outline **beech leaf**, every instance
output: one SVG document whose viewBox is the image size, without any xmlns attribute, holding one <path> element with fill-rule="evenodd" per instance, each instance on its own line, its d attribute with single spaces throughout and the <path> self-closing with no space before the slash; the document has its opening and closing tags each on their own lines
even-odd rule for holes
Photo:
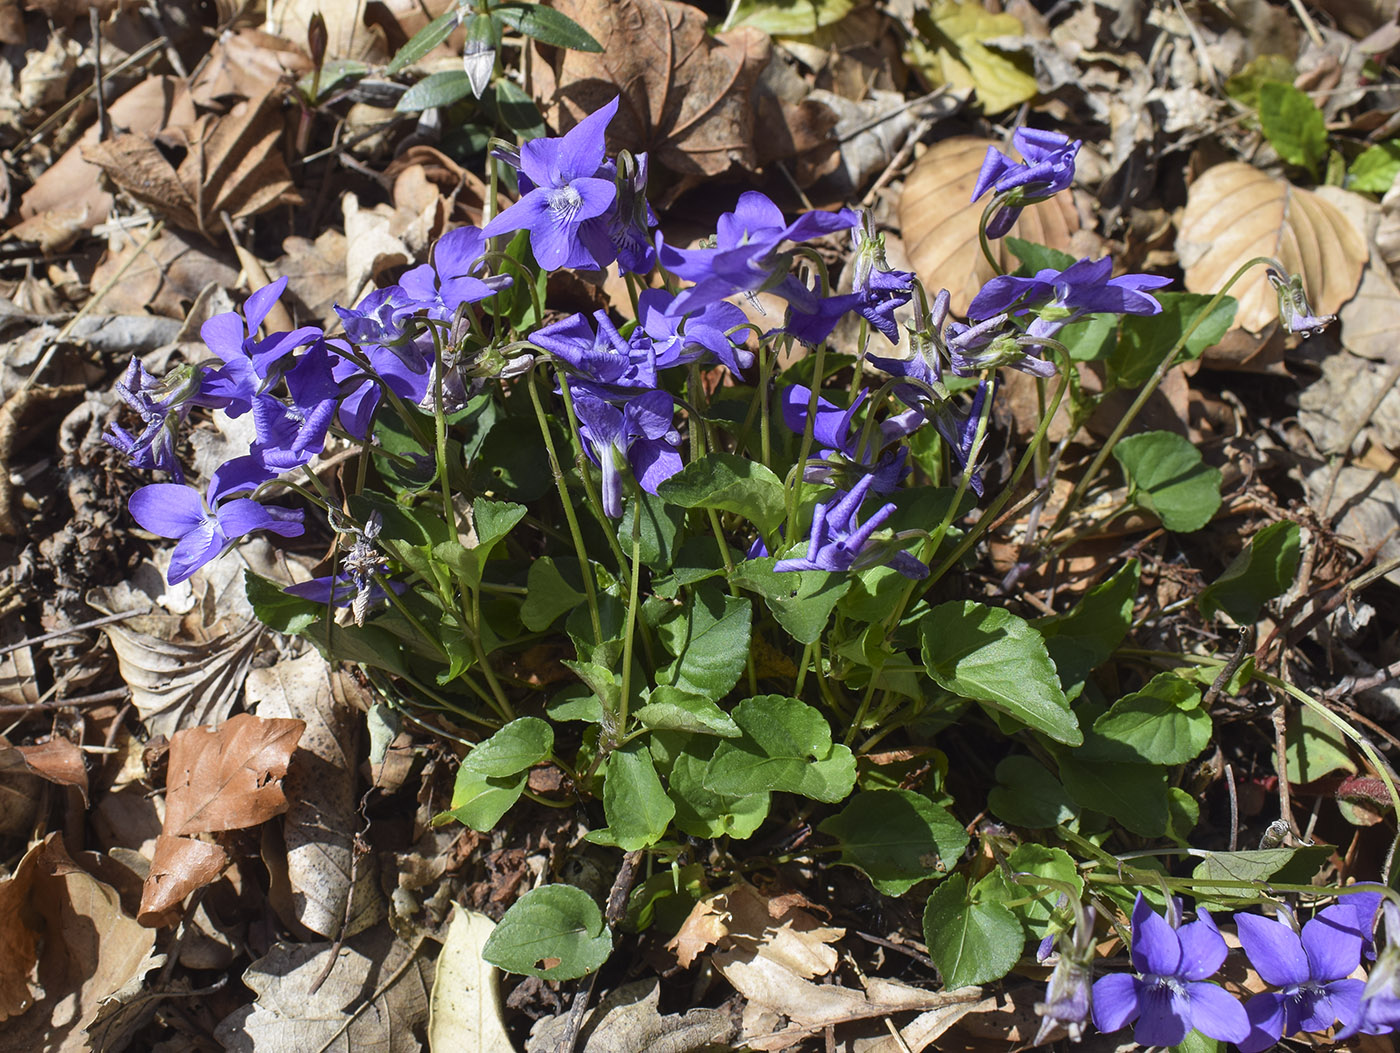
<svg viewBox="0 0 1400 1053">
<path fill-rule="evenodd" d="M 1241 162 L 1227 162 L 1207 170 L 1189 189 L 1176 245 L 1185 273 L 1184 284 L 1190 292 L 1216 293 L 1239 267 L 1256 256 L 1275 256 L 1290 272 L 1301 274 L 1315 314 L 1334 314 L 1356 292 L 1368 254 L 1364 237 L 1338 208 L 1318 196 Z M 1234 325 L 1258 334 L 1278 319 L 1277 297 L 1261 266 L 1250 269 L 1228 292 L 1239 302 Z"/>
<path fill-rule="evenodd" d="M 994 140 L 960 135 L 935 144 L 920 159 L 906 179 L 898 207 L 905 248 L 912 268 L 918 273 L 932 294 L 942 287 L 950 291 L 952 312 L 963 316 L 974 295 L 996 274 L 982 254 L 977 233 L 988 198 L 974 203 L 970 198 L 988 146 L 1002 146 Z M 1068 252 L 1071 235 L 1080 228 L 1080 220 L 1069 194 L 1060 194 L 1045 202 L 1024 209 L 1009 235 Z M 991 245 L 1006 272 L 1014 272 L 1020 264 L 1003 239 Z"/>
</svg>

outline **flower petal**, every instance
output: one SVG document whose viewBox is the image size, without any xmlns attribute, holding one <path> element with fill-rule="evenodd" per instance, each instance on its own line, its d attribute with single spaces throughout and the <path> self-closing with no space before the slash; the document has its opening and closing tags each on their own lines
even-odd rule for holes
<svg viewBox="0 0 1400 1053">
<path fill-rule="evenodd" d="M 1251 963 L 1265 981 L 1274 987 L 1307 982 L 1311 977 L 1311 970 L 1299 936 L 1285 923 L 1249 913 L 1237 913 L 1234 917 L 1239 938 Z"/>
<path fill-rule="evenodd" d="M 1252 997 L 1245 1007 L 1249 1031 L 1245 1037 L 1235 1040 L 1242 1053 L 1257 1053 L 1270 1047 L 1280 1039 L 1284 1031 L 1285 996 L 1275 992 L 1265 992 Z"/>
<path fill-rule="evenodd" d="M 1337 924 L 1335 917 L 1324 917 L 1325 910 L 1304 925 L 1301 934 L 1301 942 L 1309 963 L 1311 977 L 1320 983 L 1348 977 L 1360 964 L 1363 939 L 1355 927 L 1355 913 L 1345 919 L 1347 927 Z"/>
<path fill-rule="evenodd" d="M 1107 1033 L 1119 1030 L 1137 1018 L 1139 1011 L 1139 999 L 1138 990 L 1142 982 L 1136 977 L 1123 972 L 1102 977 L 1093 984 L 1092 1016 L 1095 1027 L 1100 1031 Z"/>
<path fill-rule="evenodd" d="M 207 516 L 204 500 L 198 491 L 191 487 L 174 483 L 157 483 L 143 486 L 132 494 L 128 506 L 133 517 L 142 528 L 154 534 L 168 538 L 183 538 L 201 525 Z"/>
<path fill-rule="evenodd" d="M 1208 916 L 1201 912 L 1201 919 L 1183 926 L 1177 932 L 1182 951 L 1182 959 L 1179 974 L 1186 979 L 1194 981 L 1204 980 L 1217 972 L 1227 956 L 1228 950 L 1227 945 L 1212 921 L 1208 920 Z"/>
<path fill-rule="evenodd" d="M 1191 1029 L 1190 1020 L 1191 1009 L 1189 996 L 1183 991 L 1176 990 L 1164 983 L 1145 982 L 1140 992 L 1140 1013 L 1134 1033 L 1135 1040 L 1142 1046 L 1173 1046 L 1179 1044 Z M 1159 921 L 1171 932 L 1169 924 L 1159 917 Z"/>
<path fill-rule="evenodd" d="M 1185 986 L 1190 1005 L 1190 1022 L 1195 1029 L 1219 1041 L 1238 1042 L 1245 1038 L 1252 1029 L 1244 1007 L 1236 998 L 1214 983 L 1195 982 Z"/>
<path fill-rule="evenodd" d="M 1182 948 L 1176 932 L 1163 917 L 1154 912 L 1139 892 L 1133 911 L 1131 957 L 1135 968 L 1142 975 L 1172 976 L 1176 975 L 1182 959 Z M 1175 1044 L 1175 1040 L 1164 1044 Z"/>
<path fill-rule="evenodd" d="M 220 553 L 227 540 L 218 530 L 216 521 L 210 518 L 184 536 L 172 551 L 167 580 L 172 586 L 189 578 L 193 573 Z"/>
<path fill-rule="evenodd" d="M 260 528 L 285 537 L 300 536 L 304 531 L 301 511 L 265 506 L 250 498 L 236 498 L 220 505 L 217 511 L 219 527 L 227 539 L 232 541 Z"/>
</svg>

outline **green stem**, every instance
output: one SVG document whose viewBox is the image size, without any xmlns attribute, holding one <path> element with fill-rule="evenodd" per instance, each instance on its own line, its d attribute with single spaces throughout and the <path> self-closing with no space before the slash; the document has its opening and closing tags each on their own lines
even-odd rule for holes
<svg viewBox="0 0 1400 1053">
<path fill-rule="evenodd" d="M 616 715 L 616 735 L 625 734 L 629 712 L 633 653 L 637 614 L 639 608 L 638 589 L 640 574 L 640 521 L 641 515 L 638 498 L 634 496 L 634 510 L 632 534 L 632 559 L 622 661 L 622 679 L 619 709 Z"/>
</svg>

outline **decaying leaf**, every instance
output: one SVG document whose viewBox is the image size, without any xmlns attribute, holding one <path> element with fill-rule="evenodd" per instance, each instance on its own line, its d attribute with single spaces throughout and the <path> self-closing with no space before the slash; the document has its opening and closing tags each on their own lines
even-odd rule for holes
<svg viewBox="0 0 1400 1053">
<path fill-rule="evenodd" d="M 276 95 L 269 94 L 241 103 L 225 116 L 206 114 L 192 124 L 168 127 L 157 137 L 129 132 L 84 148 L 83 157 L 100 166 L 112 182 L 174 223 L 213 239 L 222 235 L 220 213 L 227 212 L 232 219 L 251 216 L 286 203 L 299 203 L 281 152 L 280 142 L 285 123 Z M 184 153 L 177 166 L 167 155 Z"/>
<path fill-rule="evenodd" d="M 220 1023 L 214 1035 L 229 1053 L 283 1053 L 288 1050 L 317 1051 L 324 1053 L 418 1053 L 422 1048 L 416 1034 L 426 1022 L 434 966 L 418 949 L 398 939 L 387 925 L 380 925 L 351 939 L 338 948 L 328 942 L 311 944 L 277 943 L 268 955 L 252 963 L 243 975 L 243 983 L 257 993 L 257 1001 L 234 1012 Z M 333 954 L 335 963 L 319 988 L 311 992 Z"/>
<path fill-rule="evenodd" d="M 481 957 L 481 948 L 496 926 L 486 915 L 456 905 L 447 923 L 445 941 L 436 963 L 429 1010 L 428 1041 L 431 1049 L 450 1049 L 459 1053 L 492 1053 L 513 1049 L 503 1023 L 498 971 Z"/>
<path fill-rule="evenodd" d="M 711 1050 L 729 1042 L 734 1036 L 735 1027 L 728 1014 L 716 1009 L 697 1007 L 684 1013 L 662 1015 L 659 1010 L 660 985 L 656 978 L 624 984 L 609 992 L 587 1015 L 579 1033 L 581 1053 L 688 1053 Z M 567 1013 L 539 1021 L 532 1030 L 525 1053 L 550 1053 L 559 1048 L 567 1026 Z M 481 1047 L 482 1051 L 510 1048 L 502 1046 Z M 465 1049 L 454 1044 L 452 1050 Z"/>
<path fill-rule="evenodd" d="M 39 700 L 40 692 L 34 662 L 33 647 L 29 645 L 17 646 L 25 640 L 26 634 L 23 624 L 17 619 L 6 619 L 0 626 L 0 646 L 8 648 L 0 657 L 0 702 L 7 704 L 31 704 Z"/>
<path fill-rule="evenodd" d="M 365 855 L 357 869 L 353 864 L 355 832 L 359 825 L 355 780 L 358 713 L 337 696 L 332 679 L 344 690 L 343 677 L 333 672 L 319 652 L 311 651 L 297 659 L 250 671 L 245 689 L 248 708 L 263 718 L 291 718 L 306 725 L 282 784 L 289 803 L 283 821 L 287 871 L 297 920 L 313 932 L 329 937 L 354 935 L 382 919 L 384 911 L 371 856 Z M 354 895 L 347 914 L 346 898 Z"/>
<path fill-rule="evenodd" d="M 110 280 L 115 282 L 108 294 L 110 303 L 141 304 L 147 311 L 183 321 L 191 304 L 210 283 L 232 289 L 238 282 L 239 268 L 233 254 L 209 245 L 196 235 L 167 227 L 147 243 L 145 231 L 120 229 L 109 234 L 108 250 L 91 279 L 92 287 L 101 288 Z"/>
<path fill-rule="evenodd" d="M 707 947 L 729 948 L 740 944 L 751 948 L 761 943 L 768 947 L 772 956 L 780 959 L 797 974 L 806 977 L 824 975 L 835 967 L 839 955 L 829 944 L 844 935 L 845 929 L 821 926 L 812 914 L 786 899 L 766 897 L 750 884 L 740 883 L 705 897 L 697 903 L 677 934 L 667 946 L 676 952 L 679 965 L 687 968 Z"/>
<path fill-rule="evenodd" d="M 122 911 L 116 891 L 77 865 L 67 852 L 61 835 L 53 834 L 29 850 L 11 877 L 0 883 L 0 1020 L 5 1020 L 4 1043 L 6 1049 L 69 1053 L 93 1049 L 84 1031 L 98 1014 L 100 1003 L 139 979 L 158 962 L 152 956 L 155 934 Z"/>
<path fill-rule="evenodd" d="M 930 8 L 915 15 L 914 24 L 920 33 L 910 41 L 910 58 L 933 86 L 946 83 L 965 91 L 974 91 L 987 115 L 999 113 L 1034 97 L 1037 89 L 1033 63 L 1026 54 L 999 50 L 993 42 L 996 37 L 1018 38 L 1025 33 L 1021 21 L 1010 13 L 993 14 L 978 0 L 937 0 Z"/>
<path fill-rule="evenodd" d="M 266 32 L 297 44 L 304 44 L 307 40 L 308 25 L 312 17 L 319 13 L 324 18 L 327 34 L 326 59 L 384 60 L 388 57 L 383 31 L 377 26 L 370 26 L 365 19 L 366 3 L 362 0 L 343 0 L 337 3 L 327 3 L 323 0 L 283 0 L 267 8 Z M 441 0 L 434 0 L 434 13 L 441 13 L 448 5 Z"/>
<path fill-rule="evenodd" d="M 1373 247 L 1369 264 L 1365 270 L 1355 294 L 1338 312 L 1342 340 L 1347 349 L 1365 358 L 1380 361 L 1394 361 L 1400 354 L 1400 346 L 1396 339 L 1396 323 L 1400 316 L 1400 291 L 1379 253 Z"/>
<path fill-rule="evenodd" d="M 704 11 L 672 0 L 623 0 L 603 5 L 582 0 L 559 0 L 551 5 L 581 25 L 603 46 L 599 54 L 559 49 L 556 68 L 553 122 L 558 127 L 562 109 L 567 127 L 620 94 L 619 110 L 608 128 L 609 147 L 648 152 L 652 164 L 689 177 L 719 175 L 734 166 L 751 170 L 755 164 L 752 88 L 769 58 L 770 45 L 766 34 L 748 26 L 711 36 Z"/>
<path fill-rule="evenodd" d="M 54 737 L 41 744 L 24 746 L 11 746 L 0 736 L 0 773 L 27 772 L 59 785 L 74 786 L 80 790 L 85 804 L 88 800 L 88 781 L 86 768 L 82 752 L 76 744 L 66 738 Z"/>
<path fill-rule="evenodd" d="M 132 703 L 151 734 L 173 736 L 181 727 L 220 723 L 232 709 L 252 658 L 262 628 L 256 623 L 245 624 L 209 640 L 185 644 L 174 638 L 180 620 L 166 615 L 145 614 L 103 627 L 116 653 L 120 672 L 132 692 Z M 145 598 L 126 588 L 94 589 L 88 596 L 89 603 L 106 614 L 135 609 Z"/>
<path fill-rule="evenodd" d="M 281 781 L 306 725 L 301 720 L 267 719 L 240 713 L 217 727 L 202 726 L 177 732 L 170 741 L 166 795 L 166 815 L 150 872 L 143 886 L 140 917 L 144 925 L 169 924 L 178 905 L 188 893 L 216 879 L 228 861 L 221 847 L 196 840 L 194 835 L 252 827 L 288 809 Z"/>
<path fill-rule="evenodd" d="M 921 158 L 907 178 L 899 205 L 904 244 L 913 268 L 931 292 L 947 287 L 953 313 L 963 315 L 975 294 L 995 274 L 982 253 L 978 239 L 979 222 L 989 197 L 975 203 L 969 200 L 988 146 L 1002 144 L 976 137 L 954 137 L 935 144 Z M 1081 224 L 1069 194 L 1060 194 L 1045 202 L 1025 208 L 1009 235 L 1069 252 L 1071 236 Z M 1014 271 L 1020 264 L 1001 240 L 992 246 L 1006 272 Z"/>
<path fill-rule="evenodd" d="M 1334 206 L 1313 193 L 1266 174 L 1246 163 L 1227 162 L 1209 169 L 1189 187 L 1187 203 L 1180 222 L 1177 249 L 1185 272 L 1184 283 L 1189 292 L 1216 293 L 1240 266 L 1257 256 L 1274 256 L 1292 273 L 1301 274 L 1315 314 L 1334 314 L 1356 292 L 1369 251 L 1361 232 Z M 1254 267 L 1229 290 L 1239 303 L 1234 325 L 1258 333 L 1278 319 L 1277 297 L 1262 267 Z"/>
</svg>

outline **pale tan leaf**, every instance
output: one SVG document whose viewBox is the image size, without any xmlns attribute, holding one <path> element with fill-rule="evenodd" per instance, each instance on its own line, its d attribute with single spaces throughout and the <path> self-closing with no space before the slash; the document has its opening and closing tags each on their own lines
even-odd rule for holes
<svg viewBox="0 0 1400 1053">
<path fill-rule="evenodd" d="M 1373 250 L 1369 266 L 1365 269 L 1355 296 L 1342 307 L 1338 314 L 1341 325 L 1341 339 L 1347 349 L 1360 356 L 1377 361 L 1394 361 L 1400 354 L 1400 344 L 1397 340 L 1396 329 L 1400 319 L 1400 289 L 1393 280 L 1379 253 Z"/>
<path fill-rule="evenodd" d="M 214 1035 L 229 1053 L 286 1053 L 290 1051 L 333 1053 L 417 1053 L 422 1047 L 416 1035 L 426 1023 L 433 964 L 419 953 L 419 946 L 404 943 L 384 924 L 350 939 L 338 949 L 329 942 L 310 944 L 280 943 L 245 971 L 242 982 L 258 995 L 255 1004 L 236 1011 L 220 1023 Z M 314 994 L 312 990 L 334 954 L 334 965 Z"/>
<path fill-rule="evenodd" d="M 1256 256 L 1276 257 L 1290 273 L 1301 274 L 1315 314 L 1334 314 L 1356 292 L 1368 251 L 1363 236 L 1336 207 L 1314 194 L 1239 162 L 1228 162 L 1209 169 L 1191 185 L 1179 228 L 1177 250 L 1185 272 L 1184 285 L 1191 292 L 1216 293 L 1239 267 Z M 1277 299 L 1262 267 L 1254 267 L 1229 292 L 1240 302 L 1234 325 L 1256 333 L 1277 320 Z"/>
<path fill-rule="evenodd" d="M 180 731 L 171 738 L 168 758 L 167 797 L 164 833 L 178 836 L 251 827 L 285 811 L 288 805 L 281 783 L 306 724 L 302 720 L 266 719 L 239 713 L 218 727 L 201 726 Z"/>
<path fill-rule="evenodd" d="M 698 1053 L 703 1050 L 727 1048 L 735 1029 L 729 1014 L 721 1010 L 697 1007 L 686 1012 L 662 1015 L 659 1010 L 660 984 L 655 978 L 624 984 L 608 992 L 586 1016 L 580 1033 L 583 1037 L 582 1053 Z M 536 1022 L 526 1045 L 526 1053 L 552 1053 L 559 1049 L 567 1028 L 568 1013 Z M 461 1047 L 433 1045 L 434 1053 L 454 1052 Z M 482 1048 L 509 1050 L 508 1045 Z"/>
<path fill-rule="evenodd" d="M 445 940 L 437 961 L 429 1009 L 428 1038 L 429 1048 L 438 1053 L 504 1053 L 514 1048 L 503 1024 L 498 971 L 481 957 L 481 949 L 495 927 L 490 917 L 457 905 L 448 920 Z"/>
<path fill-rule="evenodd" d="M 0 886 L 0 939 L 20 941 L 0 956 L 0 993 L 13 996 L 15 975 L 37 977 L 37 987 L 31 989 L 38 1002 L 4 1024 L 5 1049 L 69 1053 L 91 1049 L 83 1030 L 97 1015 L 101 1002 L 127 988 L 153 966 L 154 934 L 121 910 L 118 892 L 79 867 L 67 853 L 61 835 L 53 834 L 29 852 L 14 876 Z"/>
<path fill-rule="evenodd" d="M 40 843 L 30 848 L 12 874 L 0 883 L 0 1021 L 4 1021 L 27 1011 L 43 993 L 37 977 L 39 936 L 25 921 L 25 909 L 33 886 L 38 856 L 46 850 L 46 844 Z"/>
<path fill-rule="evenodd" d="M 359 825 L 355 779 L 358 712 L 338 699 L 332 688 L 332 672 L 320 653 L 311 651 L 297 659 L 250 671 L 245 687 L 246 705 L 260 718 L 292 718 L 306 725 L 282 784 L 289 804 L 283 821 L 287 868 L 297 920 L 314 932 L 324 936 L 352 935 L 375 924 L 385 915 L 371 856 L 354 865 L 354 834 Z M 346 900 L 352 893 L 352 875 L 356 878 L 348 916 Z"/>
<path fill-rule="evenodd" d="M 1001 145 L 990 139 L 963 136 L 946 139 L 929 148 L 907 177 L 898 207 L 904 243 L 913 268 L 931 294 L 944 287 L 950 292 L 952 312 L 963 316 L 974 295 L 996 274 L 981 252 L 977 233 L 988 198 L 974 203 L 970 197 L 988 147 Z M 1070 252 L 1070 237 L 1081 225 L 1069 194 L 1059 194 L 1048 201 L 1025 208 L 1009 235 Z M 992 242 L 992 249 L 1005 271 L 1014 271 L 1020 264 L 1003 242 Z"/>
<path fill-rule="evenodd" d="M 268 4 L 265 30 L 292 43 L 305 46 L 310 19 L 319 12 L 325 20 L 328 37 L 326 59 L 385 60 L 389 57 L 383 32 L 378 26 L 371 26 L 365 21 L 366 0 L 340 0 L 331 4 L 323 0 L 281 0 L 275 4 Z M 433 0 L 439 12 L 447 8 L 440 0 Z"/>
</svg>

